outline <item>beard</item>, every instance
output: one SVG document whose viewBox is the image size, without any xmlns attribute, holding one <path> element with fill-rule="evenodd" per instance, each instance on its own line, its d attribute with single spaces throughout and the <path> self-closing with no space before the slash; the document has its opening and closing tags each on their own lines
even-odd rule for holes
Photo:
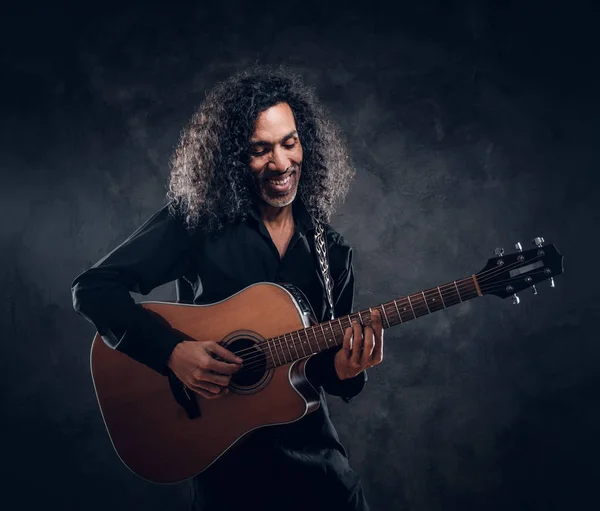
<svg viewBox="0 0 600 511">
<path fill-rule="evenodd" d="M 262 170 L 259 174 L 254 174 L 254 182 L 255 190 L 258 196 L 262 201 L 271 206 L 280 208 L 291 204 L 297 195 L 299 181 L 301 170 L 299 165 L 292 165 L 280 174 Z M 282 177 L 290 180 L 284 184 L 274 185 L 269 181 L 270 179 L 281 180 Z"/>
</svg>

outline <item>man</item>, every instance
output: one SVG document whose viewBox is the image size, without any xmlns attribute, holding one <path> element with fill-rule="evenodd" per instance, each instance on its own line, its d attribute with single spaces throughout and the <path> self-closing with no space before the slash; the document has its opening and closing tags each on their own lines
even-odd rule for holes
<svg viewBox="0 0 600 511">
<path fill-rule="evenodd" d="M 72 289 L 74 308 L 93 323 L 107 344 L 164 375 L 171 371 L 190 388 L 207 400 L 224 396 L 232 374 L 241 368 L 242 360 L 215 342 L 197 343 L 162 325 L 136 304 L 128 292 L 147 293 L 162 283 L 177 281 L 178 300 L 198 304 L 218 302 L 258 281 L 288 282 L 303 290 L 320 322 L 328 319 L 326 296 L 315 250 L 315 221 L 323 221 L 333 287 L 335 316 L 350 314 L 353 305 L 354 279 L 351 248 L 341 236 L 327 224 L 336 201 L 344 198 L 354 171 L 337 128 L 325 115 L 314 94 L 298 77 L 281 68 L 257 67 L 232 76 L 211 90 L 183 133 L 172 160 L 168 203 L 115 250 L 74 280 Z M 208 470 L 191 480 L 194 509 L 218 510 L 247 508 L 256 509 L 368 510 L 359 479 L 349 466 L 346 452 L 329 418 L 324 391 L 348 401 L 363 389 L 366 379 L 365 369 L 382 362 L 383 331 L 380 314 L 373 310 L 371 327 L 356 323 L 346 330 L 342 349 L 332 349 L 314 356 L 307 362 L 307 378 L 321 392 L 319 409 L 294 423 L 256 430 L 213 464 Z"/>
</svg>

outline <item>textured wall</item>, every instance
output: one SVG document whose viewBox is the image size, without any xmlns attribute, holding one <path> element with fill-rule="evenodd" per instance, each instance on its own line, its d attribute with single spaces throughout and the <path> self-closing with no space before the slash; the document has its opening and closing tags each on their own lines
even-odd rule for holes
<svg viewBox="0 0 600 511">
<path fill-rule="evenodd" d="M 597 81 L 591 9 L 575 1 L 554 12 L 541 2 L 449 2 L 429 0 L 389 8 L 372 1 L 359 8 L 324 6 L 319 2 L 267 4 L 248 2 L 155 7 L 142 3 L 116 9 L 100 3 L 71 8 L 21 6 L 3 17 L 2 42 L 5 57 L 0 126 L 2 215 L 0 357 L 4 500 L 13 492 L 23 510 L 46 505 L 63 509 L 185 509 L 186 486 L 155 486 L 137 479 L 120 464 L 105 433 L 93 391 L 88 364 L 92 327 L 72 312 L 69 287 L 73 278 L 111 249 L 163 203 L 169 154 L 183 125 L 208 88 L 231 73 L 256 62 L 289 65 L 313 85 L 347 134 L 358 169 L 357 181 L 333 223 L 356 248 L 357 307 L 363 308 L 479 271 L 498 245 L 510 252 L 516 240 L 528 248 L 532 237 L 542 235 L 565 254 L 566 275 L 557 278 L 555 291 L 541 283 L 538 297 L 524 292 L 519 308 L 490 296 L 387 331 L 384 363 L 373 371 L 365 392 L 349 405 L 331 399 L 333 417 L 374 510 L 577 509 L 589 504 L 598 475 L 600 411 L 598 407 L 600 348 L 597 342 L 598 299 L 596 295 L 599 211 L 596 174 L 599 161 Z M 172 286 L 154 291 L 149 298 L 173 299 Z"/>
</svg>

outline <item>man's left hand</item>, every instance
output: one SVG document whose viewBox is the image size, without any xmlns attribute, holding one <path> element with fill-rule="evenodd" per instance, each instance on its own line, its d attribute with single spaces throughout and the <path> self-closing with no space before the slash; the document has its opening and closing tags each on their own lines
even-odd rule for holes
<svg viewBox="0 0 600 511">
<path fill-rule="evenodd" d="M 383 356 L 383 331 L 381 315 L 378 309 L 371 309 L 371 320 L 372 326 L 368 325 L 363 328 L 361 324 L 357 320 L 353 320 L 353 326 L 346 329 L 343 342 L 343 346 L 336 354 L 334 360 L 334 365 L 338 378 L 342 380 L 352 378 L 356 376 L 364 370 L 381 363 Z"/>
</svg>

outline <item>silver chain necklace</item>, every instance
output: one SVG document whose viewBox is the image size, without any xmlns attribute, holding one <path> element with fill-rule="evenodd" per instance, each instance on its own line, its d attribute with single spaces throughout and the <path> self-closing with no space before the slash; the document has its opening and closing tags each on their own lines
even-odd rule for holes
<svg viewBox="0 0 600 511">
<path fill-rule="evenodd" d="M 315 220 L 316 227 L 315 234 L 315 244 L 322 277 L 325 284 L 325 292 L 328 304 L 330 318 L 334 320 L 335 316 L 332 293 L 332 281 L 329 268 L 327 249 L 323 227 L 320 221 Z"/>
</svg>

